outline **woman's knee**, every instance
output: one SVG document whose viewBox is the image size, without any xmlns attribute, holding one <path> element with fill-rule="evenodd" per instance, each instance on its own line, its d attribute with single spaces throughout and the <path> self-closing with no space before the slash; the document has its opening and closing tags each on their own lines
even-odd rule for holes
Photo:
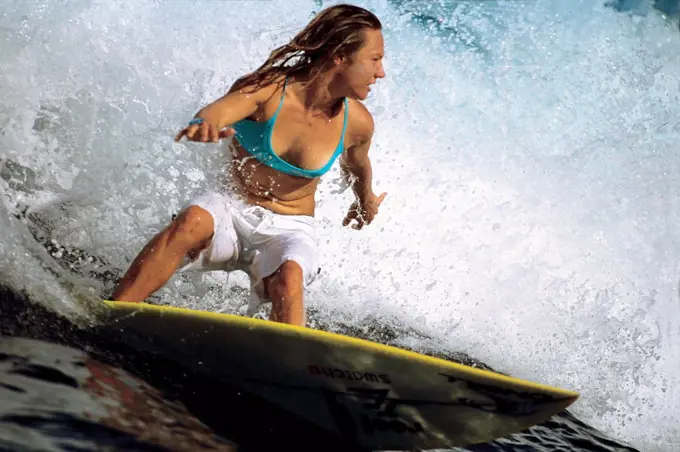
<svg viewBox="0 0 680 452">
<path fill-rule="evenodd" d="M 303 289 L 304 277 L 302 268 L 297 262 L 290 260 L 280 266 L 274 274 L 267 278 L 267 289 L 270 297 L 280 300 L 295 299 L 302 295 Z"/>
<path fill-rule="evenodd" d="M 202 245 L 210 239 L 214 232 L 214 220 L 212 215 L 206 210 L 196 205 L 192 205 L 183 210 L 173 221 L 169 227 L 169 241 L 192 248 Z"/>
</svg>

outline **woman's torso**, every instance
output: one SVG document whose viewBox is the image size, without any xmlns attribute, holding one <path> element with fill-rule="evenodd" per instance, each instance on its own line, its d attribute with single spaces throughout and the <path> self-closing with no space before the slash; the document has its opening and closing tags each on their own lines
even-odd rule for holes
<svg viewBox="0 0 680 452">
<path fill-rule="evenodd" d="M 282 104 L 280 98 L 285 86 L 280 86 L 262 107 L 249 120 L 264 123 L 274 117 L 277 112 L 271 136 L 271 149 L 278 158 L 295 167 L 306 170 L 316 170 L 326 166 L 340 148 L 346 146 L 345 114 L 347 104 L 342 102 L 331 112 L 314 117 L 307 113 L 295 94 L 289 82 L 285 90 Z M 231 173 L 249 203 L 260 205 L 277 213 L 295 215 L 314 215 L 315 205 L 315 195 L 320 179 L 316 177 L 309 178 L 286 174 L 261 163 L 239 143 L 238 134 L 233 141 Z"/>
</svg>

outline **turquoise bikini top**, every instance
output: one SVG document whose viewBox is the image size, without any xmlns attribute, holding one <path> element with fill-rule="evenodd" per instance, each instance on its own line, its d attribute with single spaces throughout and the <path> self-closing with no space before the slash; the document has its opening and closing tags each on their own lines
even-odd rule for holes
<svg viewBox="0 0 680 452">
<path fill-rule="evenodd" d="M 332 156 L 325 166 L 317 170 L 305 170 L 292 165 L 282 159 L 274 153 L 271 143 L 271 137 L 276 119 L 282 107 L 287 80 L 285 79 L 279 105 L 274 115 L 268 121 L 260 122 L 244 119 L 230 126 L 237 132 L 235 136 L 243 147 L 260 162 L 274 169 L 289 175 L 308 178 L 318 177 L 328 172 L 337 158 L 344 151 L 344 137 L 347 123 L 348 109 L 347 97 L 344 101 L 344 122 L 340 141 Z"/>
</svg>

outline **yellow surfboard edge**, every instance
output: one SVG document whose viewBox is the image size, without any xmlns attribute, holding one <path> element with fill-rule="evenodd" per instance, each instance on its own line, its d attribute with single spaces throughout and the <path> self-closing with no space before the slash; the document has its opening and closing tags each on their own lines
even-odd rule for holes
<svg viewBox="0 0 680 452">
<path fill-rule="evenodd" d="M 267 330 L 290 336 L 298 336 L 309 339 L 319 339 L 327 342 L 348 345 L 354 345 L 380 354 L 397 356 L 418 361 L 427 364 L 437 365 L 458 370 L 487 379 L 495 379 L 509 384 L 548 392 L 562 396 L 566 400 L 570 400 L 569 404 L 574 402 L 581 396 L 578 392 L 545 384 L 530 381 L 509 376 L 488 370 L 481 369 L 389 345 L 331 332 L 238 315 L 199 310 L 172 306 L 119 301 L 101 300 L 108 306 L 114 309 L 118 307 L 125 307 L 140 311 L 150 311 L 160 314 L 185 315 L 223 323 L 232 323 L 238 326 Z"/>
</svg>

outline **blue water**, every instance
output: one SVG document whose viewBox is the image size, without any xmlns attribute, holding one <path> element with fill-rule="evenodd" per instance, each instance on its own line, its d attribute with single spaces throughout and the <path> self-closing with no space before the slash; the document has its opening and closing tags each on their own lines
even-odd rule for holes
<svg viewBox="0 0 680 452">
<path fill-rule="evenodd" d="M 309 305 L 321 323 L 360 327 L 371 322 L 388 322 L 432 338 L 438 350 L 466 353 L 502 372 L 582 392 L 572 413 L 599 431 L 646 451 L 669 451 L 680 442 L 680 374 L 679 232 L 680 206 L 677 144 L 680 140 L 680 44 L 677 8 L 672 2 L 543 1 L 359 2 L 378 13 L 385 26 L 387 74 L 366 103 L 377 121 L 372 150 L 376 190 L 389 192 L 377 221 L 363 232 L 343 229 L 340 224 L 352 197 L 341 185 L 337 168 L 323 181 L 318 198 L 324 272 L 308 292 Z M 324 2 L 301 0 L 259 2 L 81 1 L 5 2 L 0 17 L 0 227 L 4 233 L 0 248 L 0 282 L 76 323 L 88 320 L 88 305 L 107 293 L 143 244 L 191 197 L 216 182 L 227 159 L 224 145 L 174 144 L 171 137 L 199 107 L 222 94 L 237 76 L 258 66 L 273 47 L 291 37 Z M 178 276 L 156 295 L 159 302 L 224 312 L 244 312 L 244 275 Z M 396 341 L 416 348 L 427 345 L 404 333 Z"/>
</svg>

